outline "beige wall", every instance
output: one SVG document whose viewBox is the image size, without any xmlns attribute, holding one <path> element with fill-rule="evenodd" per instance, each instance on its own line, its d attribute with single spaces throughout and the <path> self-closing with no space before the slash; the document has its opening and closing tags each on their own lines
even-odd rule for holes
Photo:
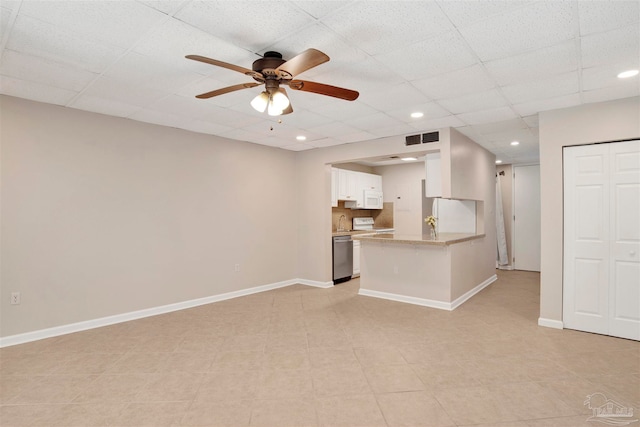
<svg viewBox="0 0 640 427">
<path fill-rule="evenodd" d="M 496 165 L 496 172 L 498 173 L 504 170 L 505 176 L 499 176 L 502 199 L 503 211 L 505 226 L 505 234 L 506 236 L 509 265 L 512 265 L 513 254 L 512 251 L 512 246 L 513 210 L 513 170 L 512 165 Z"/>
<path fill-rule="evenodd" d="M 375 167 L 375 173 L 383 176 L 383 190 L 385 202 L 393 202 L 394 212 L 394 229 L 397 234 L 421 234 L 423 221 L 422 212 L 422 203 L 423 195 L 422 182 L 425 178 L 425 173 L 424 162 L 413 162 L 404 164 Z"/>
<path fill-rule="evenodd" d="M 564 146 L 581 145 L 601 142 L 640 138 L 640 97 L 625 99 L 539 113 L 540 133 L 541 214 L 542 222 L 541 247 L 541 296 L 540 319 L 562 322 L 563 234 L 563 177 L 562 150 Z"/>
<path fill-rule="evenodd" d="M 468 150 L 467 154 L 480 157 L 472 166 L 482 187 L 474 188 L 474 195 L 482 194 L 480 198 L 487 197 L 483 219 L 487 236 L 481 243 L 480 251 L 487 256 L 490 261 L 483 260 L 491 268 L 495 268 L 495 203 L 494 166 L 495 156 L 477 144 L 470 144 L 468 138 L 452 128 L 439 129 L 441 142 L 424 145 L 404 146 L 404 136 L 393 137 L 335 146 L 322 149 L 298 152 L 296 166 L 298 170 L 299 241 L 298 246 L 305 249 L 298 252 L 299 276 L 310 280 L 325 281 L 331 280 L 331 242 L 330 235 L 332 228 L 331 207 L 331 164 L 382 156 L 405 154 L 423 154 L 425 149 L 434 150 L 448 150 L 450 138 L 455 140 L 458 158 L 462 158 L 462 150 Z M 460 182 L 457 175 L 468 171 L 454 171 L 450 182 Z"/>
<path fill-rule="evenodd" d="M 0 100 L 1 118 L 1 238 L 0 337 L 229 292 L 290 279 L 297 277 L 298 230 L 297 217 L 296 156 L 293 152 L 3 96 Z M 21 292 L 22 304 L 9 306 L 9 294 L 14 291 Z M 234 264 L 240 264 L 240 272 L 234 272 Z"/>
</svg>

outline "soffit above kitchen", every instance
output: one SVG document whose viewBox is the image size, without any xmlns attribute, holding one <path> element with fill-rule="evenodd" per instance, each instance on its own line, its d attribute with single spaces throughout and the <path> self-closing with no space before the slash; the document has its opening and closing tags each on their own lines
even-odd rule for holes
<svg viewBox="0 0 640 427">
<path fill-rule="evenodd" d="M 638 1 L 374 1 L 0 1 L 0 93 L 12 96 L 296 151 L 388 137 L 409 135 L 452 126 L 497 155 L 504 163 L 538 162 L 538 112 L 640 95 L 639 78 L 617 79 L 618 72 L 640 67 L 640 13 Z M 311 47 L 326 53 L 331 61 L 300 74 L 303 79 L 357 90 L 361 96 L 353 102 L 296 91 L 287 92 L 295 109 L 291 115 L 273 117 L 255 111 L 249 103 L 262 90 L 257 87 L 202 100 L 194 96 L 214 89 L 250 81 L 239 73 L 185 59 L 185 55 L 196 54 L 247 67 L 267 51 L 278 51 L 287 59 Z M 421 118 L 411 118 L 412 112 L 423 112 Z"/>
</svg>

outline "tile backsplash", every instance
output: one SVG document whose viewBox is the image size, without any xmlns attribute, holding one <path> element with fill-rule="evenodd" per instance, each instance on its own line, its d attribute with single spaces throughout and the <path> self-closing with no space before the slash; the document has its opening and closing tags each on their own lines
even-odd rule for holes
<svg viewBox="0 0 640 427">
<path fill-rule="evenodd" d="M 344 207 L 344 201 L 338 201 L 338 207 L 332 207 L 332 232 L 336 232 L 338 227 L 339 219 L 341 215 L 345 215 L 345 219 L 343 219 L 343 228 L 350 230 L 352 227 L 352 219 L 355 217 L 374 217 L 374 227 L 381 228 L 381 227 L 390 228 L 394 227 L 393 218 L 393 202 L 387 202 L 383 203 L 383 209 L 379 210 L 363 209 L 352 209 Z"/>
</svg>

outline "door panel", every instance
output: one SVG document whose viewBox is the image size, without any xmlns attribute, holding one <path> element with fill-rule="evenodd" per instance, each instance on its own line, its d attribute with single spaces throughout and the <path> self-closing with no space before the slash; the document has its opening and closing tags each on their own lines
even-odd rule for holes
<svg viewBox="0 0 640 427">
<path fill-rule="evenodd" d="M 613 266 L 609 280 L 610 318 L 609 331 L 611 335 L 640 340 L 640 140 L 610 144 L 611 185 L 612 191 L 611 210 L 612 226 L 611 257 Z"/>
<path fill-rule="evenodd" d="M 540 207 L 540 168 L 538 164 L 529 166 L 517 166 L 513 168 L 514 172 L 514 242 L 513 246 L 514 268 L 518 270 L 540 271 L 540 250 L 541 228 Z"/>
<path fill-rule="evenodd" d="M 564 148 L 564 277 L 563 321 L 566 327 L 581 330 L 640 340 L 640 141 L 623 142 Z"/>
<path fill-rule="evenodd" d="M 604 145 L 564 148 L 564 193 L 565 197 L 564 216 L 564 279 L 563 320 L 567 328 L 607 334 L 608 328 L 609 293 L 607 283 L 609 279 L 609 187 L 607 183 L 608 167 L 608 148 Z"/>
</svg>

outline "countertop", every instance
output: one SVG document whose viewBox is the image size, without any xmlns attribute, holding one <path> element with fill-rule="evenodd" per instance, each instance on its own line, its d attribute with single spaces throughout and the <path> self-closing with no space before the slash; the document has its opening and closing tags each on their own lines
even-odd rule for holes
<svg viewBox="0 0 640 427">
<path fill-rule="evenodd" d="M 364 236 L 354 236 L 353 239 L 364 241 L 373 241 L 397 243 L 405 244 L 422 245 L 449 246 L 449 245 L 468 241 L 485 237 L 485 234 L 451 233 L 442 233 L 438 235 L 437 240 L 433 240 L 430 235 L 409 235 L 387 234 L 380 234 Z"/>
<path fill-rule="evenodd" d="M 377 232 L 379 232 L 379 230 L 385 230 L 393 229 L 393 227 L 374 227 L 373 229 L 369 230 L 347 230 L 335 232 L 332 233 L 332 237 L 339 236 L 352 235 L 350 236 L 361 234 L 373 234 Z"/>
</svg>

